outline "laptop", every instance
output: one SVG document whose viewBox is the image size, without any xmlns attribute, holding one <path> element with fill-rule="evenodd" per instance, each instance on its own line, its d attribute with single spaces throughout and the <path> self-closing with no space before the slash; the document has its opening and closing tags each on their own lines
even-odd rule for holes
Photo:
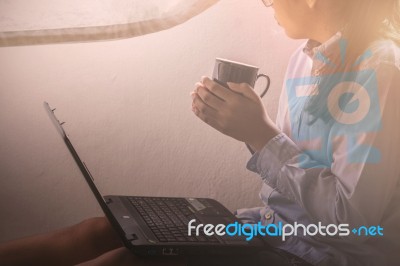
<svg viewBox="0 0 400 266">
<path fill-rule="evenodd" d="M 49 104 L 44 101 L 44 106 L 50 118 L 67 147 L 105 215 L 122 240 L 125 246 L 138 256 L 167 256 L 196 255 L 253 254 L 265 246 L 265 242 L 260 238 L 255 237 L 250 241 L 246 241 L 246 236 L 224 236 L 204 234 L 200 229 L 196 235 L 196 226 L 201 224 L 226 225 L 240 222 L 228 209 L 214 199 L 206 198 L 152 197 L 112 195 L 103 196 L 96 187 L 94 179 L 85 163 L 81 159 L 63 128 L 63 123 L 58 120 Z M 192 231 L 187 228 L 190 222 Z"/>
</svg>

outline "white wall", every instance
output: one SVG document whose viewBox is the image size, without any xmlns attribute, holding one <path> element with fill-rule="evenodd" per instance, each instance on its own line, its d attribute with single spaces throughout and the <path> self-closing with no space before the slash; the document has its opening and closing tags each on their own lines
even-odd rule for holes
<svg viewBox="0 0 400 266">
<path fill-rule="evenodd" d="M 192 114 L 190 92 L 202 75 L 211 75 L 215 57 L 222 57 L 257 65 L 272 78 L 272 87 L 264 102 L 274 117 L 285 68 L 290 54 L 298 43 L 288 40 L 273 18 L 273 10 L 265 8 L 258 0 L 223 0 L 215 6 L 186 23 L 170 30 L 133 39 L 93 43 L 0 48 L 0 242 L 61 227 L 101 213 L 81 175 L 48 118 L 42 106 L 44 99 L 57 108 L 57 114 L 66 124 L 70 136 L 95 178 L 98 185 L 104 194 L 156 195 L 214 197 L 232 209 L 259 205 L 258 194 L 260 183 L 259 177 L 245 169 L 249 154 L 243 144 L 220 134 L 203 123 Z"/>
</svg>

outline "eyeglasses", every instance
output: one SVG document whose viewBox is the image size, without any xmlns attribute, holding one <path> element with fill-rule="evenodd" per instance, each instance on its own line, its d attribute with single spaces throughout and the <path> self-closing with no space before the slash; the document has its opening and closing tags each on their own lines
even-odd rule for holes
<svg viewBox="0 0 400 266">
<path fill-rule="evenodd" d="M 272 0 L 262 0 L 263 4 L 267 7 L 271 7 L 272 6 L 274 1 Z"/>
</svg>

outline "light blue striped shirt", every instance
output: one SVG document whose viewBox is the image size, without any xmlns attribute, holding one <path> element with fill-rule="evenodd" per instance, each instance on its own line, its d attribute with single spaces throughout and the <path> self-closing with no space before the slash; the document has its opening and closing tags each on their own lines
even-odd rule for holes
<svg viewBox="0 0 400 266">
<path fill-rule="evenodd" d="M 281 95 L 278 114 L 276 122 L 282 133 L 270 141 L 260 152 L 253 155 L 247 165 L 248 169 L 259 174 L 263 181 L 260 197 L 265 206 L 257 208 L 237 210 L 237 216 L 246 219 L 252 224 L 261 221 L 264 225 L 281 222 L 293 224 L 297 222 L 306 225 L 321 222 L 325 225 L 347 223 L 350 229 L 362 226 L 383 226 L 385 236 L 363 237 L 356 236 L 352 233 L 348 236 L 293 236 L 284 241 L 277 237 L 265 237 L 269 243 L 294 254 L 315 265 L 399 265 L 400 261 L 400 69 L 400 49 L 390 40 L 375 41 L 350 70 L 341 65 L 346 54 L 346 43 L 339 32 L 323 45 L 310 40 L 295 52 L 290 61 Z M 317 108 L 307 110 L 310 99 L 315 101 Z"/>
</svg>

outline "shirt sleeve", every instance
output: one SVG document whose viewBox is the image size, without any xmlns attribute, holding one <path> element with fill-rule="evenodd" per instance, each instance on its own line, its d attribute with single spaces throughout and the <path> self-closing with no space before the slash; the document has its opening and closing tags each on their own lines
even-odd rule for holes
<svg viewBox="0 0 400 266">
<path fill-rule="evenodd" d="M 358 134 L 358 143 L 349 151 L 347 138 L 342 138 L 336 141 L 333 151 L 333 161 L 330 167 L 322 167 L 317 158 L 312 158 L 304 153 L 288 136 L 282 133 L 270 140 L 260 152 L 253 155 L 247 165 L 248 169 L 259 174 L 265 183 L 276 190 L 284 196 L 298 203 L 307 213 L 313 222 L 320 221 L 325 224 L 334 224 L 347 223 L 352 226 L 369 225 L 378 225 L 381 221 L 394 194 L 399 188 L 400 164 L 399 160 L 400 156 L 400 73 L 398 68 L 392 65 L 383 64 L 376 69 L 381 113 L 380 121 L 382 129 L 373 133 Z M 348 157 L 349 152 L 362 154 L 362 162 L 349 162 Z M 319 167 L 311 168 L 300 167 L 306 165 L 319 165 Z M 368 150 L 364 147 L 373 147 Z M 379 151 L 377 155 L 372 153 Z"/>
</svg>

